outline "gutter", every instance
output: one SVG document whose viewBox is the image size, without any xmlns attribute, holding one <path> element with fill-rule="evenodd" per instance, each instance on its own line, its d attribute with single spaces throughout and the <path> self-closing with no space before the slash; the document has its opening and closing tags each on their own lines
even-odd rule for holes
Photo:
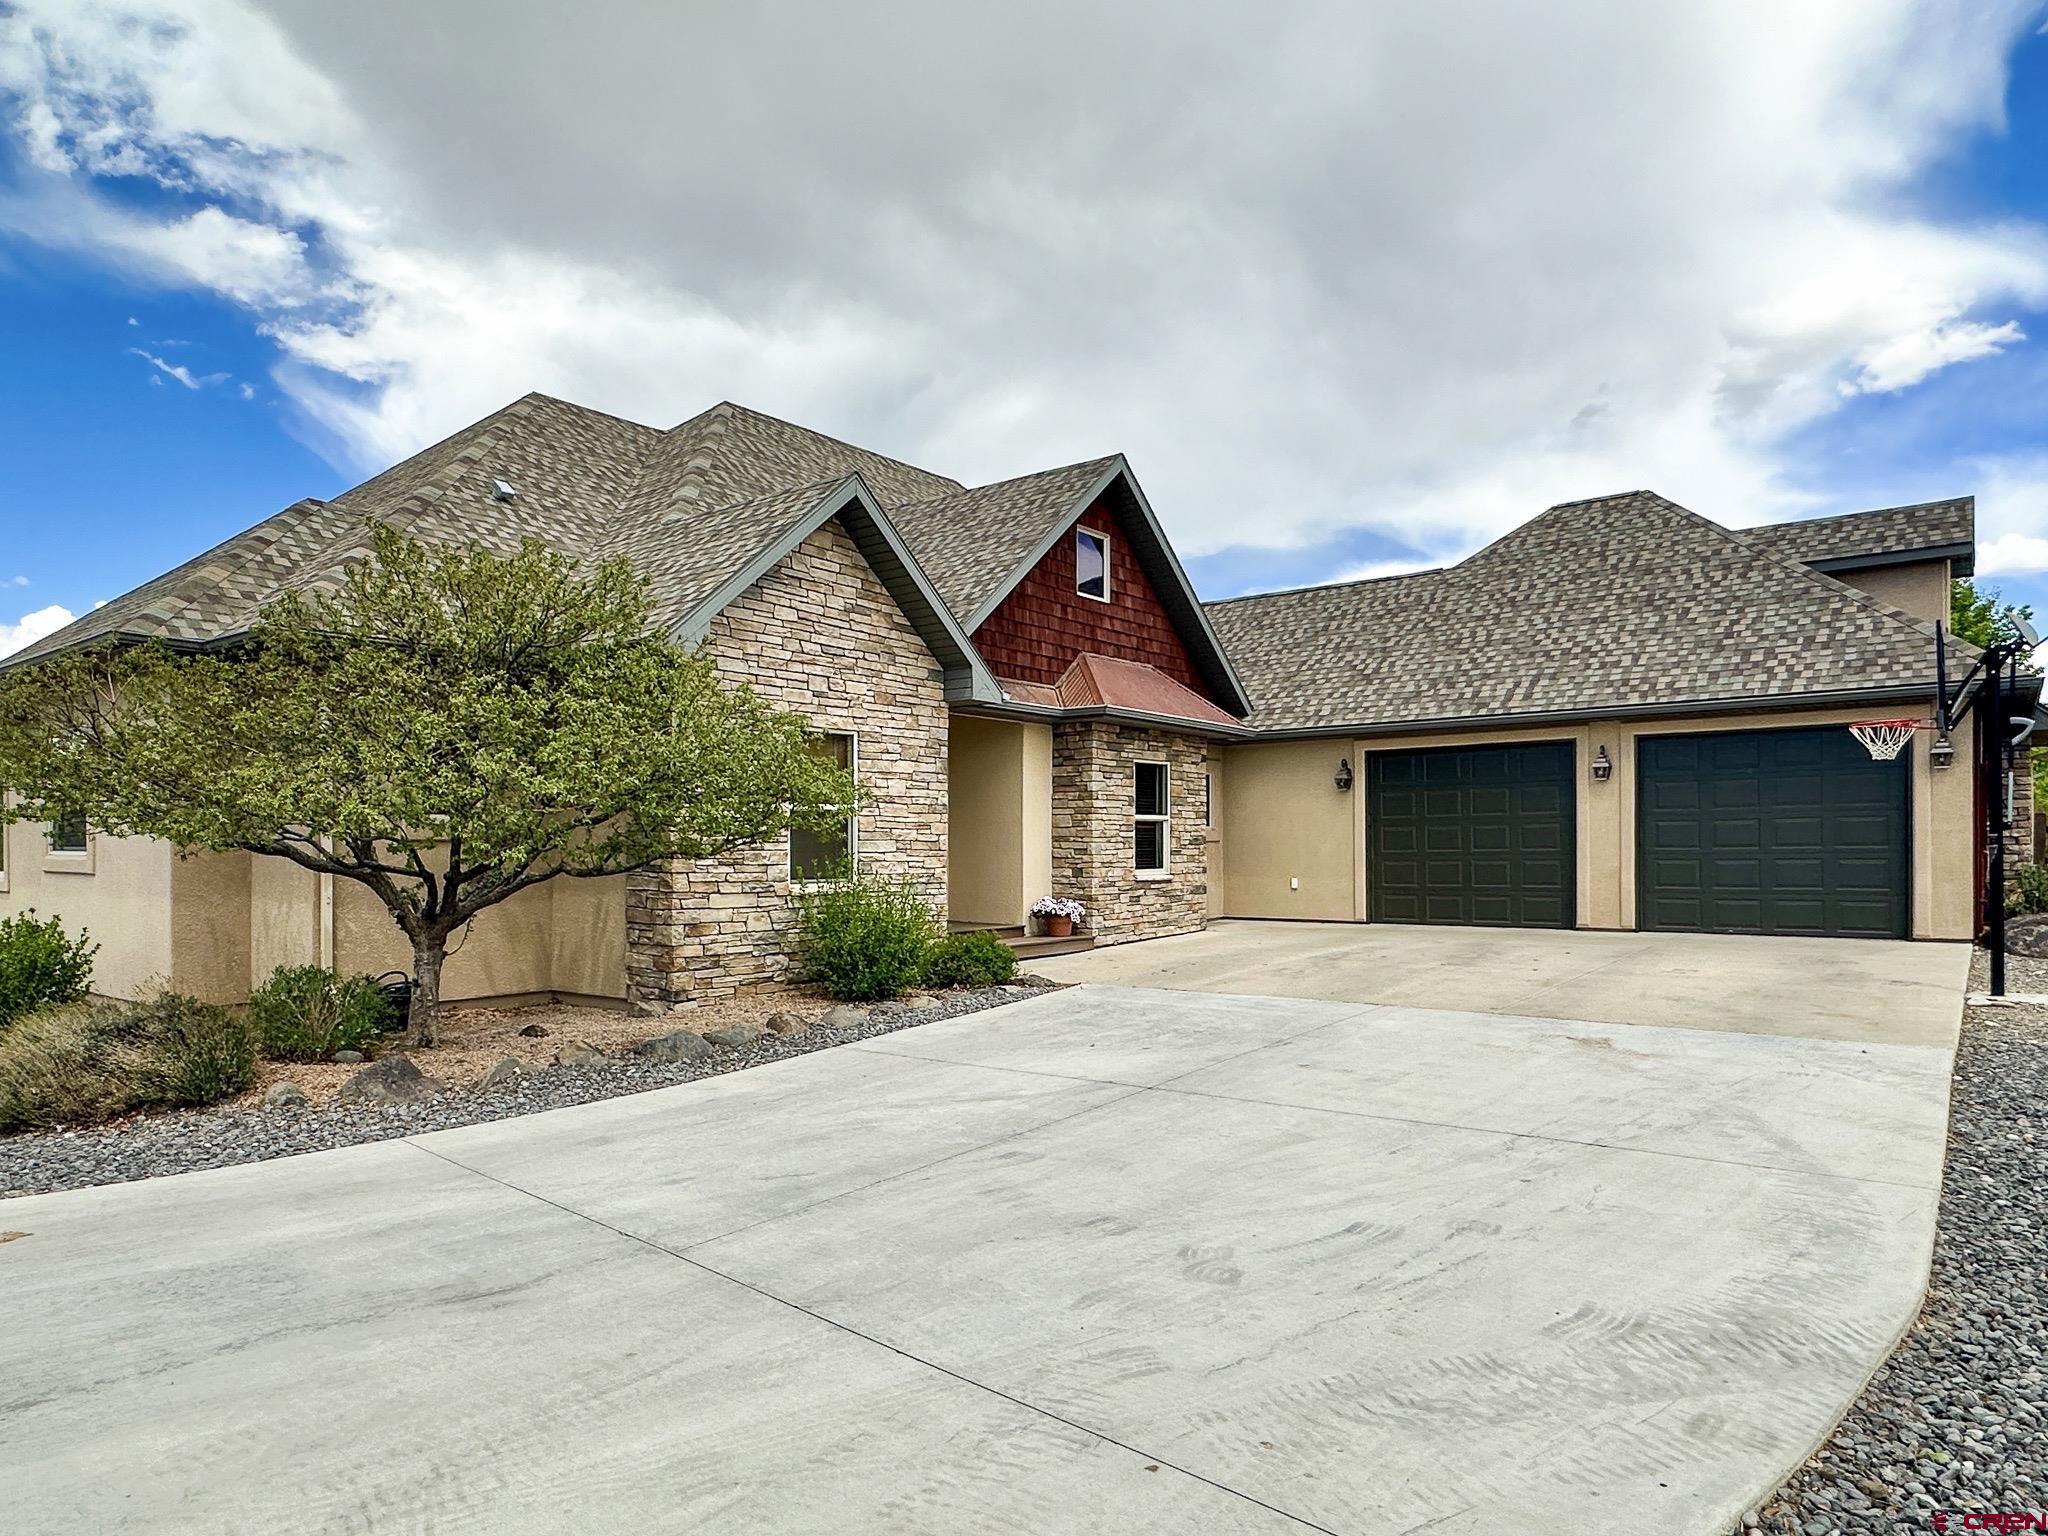
<svg viewBox="0 0 2048 1536">
<path fill-rule="evenodd" d="M 1012 700 L 995 705 L 977 702 L 969 706 L 955 706 L 955 713 L 976 717 L 1051 723 L 1098 720 L 1226 740 L 1252 741 L 1263 734 L 1247 726 L 1225 726 L 1215 723 L 1103 705 L 1068 708 L 1028 704 Z"/>
<path fill-rule="evenodd" d="M 1253 730 L 1252 735 L 1261 740 L 1378 736 L 1577 722 L 1669 717 L 1678 715 L 1784 711 L 1930 700 L 1936 688 L 1932 680 L 1924 684 L 1898 685 L 1880 689 L 1846 690 L 1804 694 L 1701 698 L 1659 703 L 1412 719 L 1396 721 L 1345 722 Z"/>
</svg>

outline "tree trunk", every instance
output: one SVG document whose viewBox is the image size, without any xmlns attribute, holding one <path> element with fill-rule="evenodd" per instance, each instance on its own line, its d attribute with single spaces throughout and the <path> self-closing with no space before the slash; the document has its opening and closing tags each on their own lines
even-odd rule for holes
<svg viewBox="0 0 2048 1536">
<path fill-rule="evenodd" d="M 446 934 L 434 933 L 416 937 L 414 941 L 414 984 L 409 1006 L 407 1036 L 408 1045 L 427 1047 L 436 1044 L 442 968 L 445 957 Z"/>
</svg>

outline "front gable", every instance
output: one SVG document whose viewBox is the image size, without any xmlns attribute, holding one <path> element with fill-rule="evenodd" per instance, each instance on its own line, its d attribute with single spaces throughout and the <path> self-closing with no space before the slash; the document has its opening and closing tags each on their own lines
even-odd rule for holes
<svg viewBox="0 0 2048 1536">
<path fill-rule="evenodd" d="M 1205 697 L 1212 697 L 1158 591 L 1138 559 L 1131 529 L 1106 492 L 1081 514 L 1064 524 L 1043 555 L 1012 587 L 974 633 L 974 641 L 996 677 L 1043 684 L 1055 684 L 1081 654 L 1096 654 L 1149 665 Z M 1109 592 L 1106 601 L 1077 591 L 1077 529 L 1107 537 L 1109 548 Z"/>
</svg>

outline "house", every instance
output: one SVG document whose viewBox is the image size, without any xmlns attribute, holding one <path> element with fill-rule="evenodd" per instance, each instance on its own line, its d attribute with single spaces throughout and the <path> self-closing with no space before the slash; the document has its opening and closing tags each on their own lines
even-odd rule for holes
<svg viewBox="0 0 2048 1536">
<path fill-rule="evenodd" d="M 1032 899 L 1053 892 L 1084 902 L 1096 944 L 1151 938 L 1237 917 L 1966 938 L 1973 932 L 1975 743 L 1959 721 L 1946 768 L 1923 731 L 1899 764 L 1874 763 L 1844 727 L 1870 715 L 1930 717 L 1949 578 L 1971 570 L 1974 507 L 1968 498 L 1736 532 L 1643 491 L 1556 506 L 1449 569 L 1209 603 L 1199 600 L 1129 465 L 1117 455 L 974 488 L 726 402 L 661 431 L 536 393 L 331 500 L 304 500 L 27 649 L 9 664 L 115 635 L 201 648 L 233 640 L 280 589 L 328 579 L 361 550 L 372 518 L 422 538 L 510 548 L 529 535 L 581 557 L 627 556 L 651 579 L 659 620 L 709 652 L 724 675 L 803 715 L 864 783 L 867 801 L 839 838 L 785 840 L 741 858 L 534 887 L 479 920 L 451 954 L 444 996 L 612 1000 L 652 1009 L 774 978 L 784 965 L 794 888 L 834 859 L 912 881 L 958 925 L 1017 929 Z M 199 995 L 236 998 L 277 964 L 317 962 L 373 972 L 405 966 L 408 952 L 379 903 L 352 885 L 244 854 L 177 858 L 161 844 L 23 825 L 9 830 L 0 911 L 32 905 L 93 930 L 109 991 L 159 977 Z"/>
</svg>

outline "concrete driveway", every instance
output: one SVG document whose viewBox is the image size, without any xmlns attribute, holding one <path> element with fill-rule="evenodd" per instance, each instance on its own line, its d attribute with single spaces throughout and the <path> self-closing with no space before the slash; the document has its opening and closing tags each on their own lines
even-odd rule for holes
<svg viewBox="0 0 2048 1536">
<path fill-rule="evenodd" d="M 1059 980 L 1389 1004 L 1614 1023 L 1642 1023 L 1873 1043 L 1956 1045 L 1970 949 L 1964 944 L 1706 935 L 1228 920 L 1192 934 L 1038 960 L 1032 968 Z"/>
<path fill-rule="evenodd" d="M 1085 987 L 701 1083 L 547 1114 L 232 1170 L 0 1203 L 0 1296 L 0 1472 L 9 1531 L 818 1532 L 1718 1532 L 1818 1440 L 1915 1313 L 1931 1239 L 1950 1054 L 1934 1048 L 1142 989 Z"/>
</svg>

